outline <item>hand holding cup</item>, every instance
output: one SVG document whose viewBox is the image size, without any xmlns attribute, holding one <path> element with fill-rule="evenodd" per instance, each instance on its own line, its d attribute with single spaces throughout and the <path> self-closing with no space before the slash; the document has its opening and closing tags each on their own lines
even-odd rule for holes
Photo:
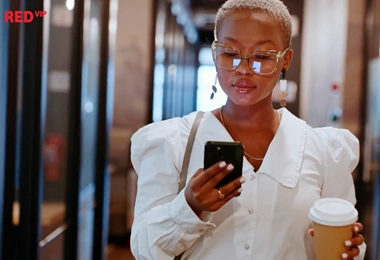
<svg viewBox="0 0 380 260">
<path fill-rule="evenodd" d="M 316 201 L 310 211 L 309 217 L 312 221 L 313 229 L 309 230 L 309 234 L 313 236 L 315 241 L 316 253 L 317 260 L 334 260 L 343 259 L 352 260 L 361 253 L 358 247 L 364 242 L 363 236 L 359 234 L 363 229 L 363 225 L 357 221 L 358 217 L 358 212 L 350 202 L 335 198 L 326 198 Z"/>
</svg>

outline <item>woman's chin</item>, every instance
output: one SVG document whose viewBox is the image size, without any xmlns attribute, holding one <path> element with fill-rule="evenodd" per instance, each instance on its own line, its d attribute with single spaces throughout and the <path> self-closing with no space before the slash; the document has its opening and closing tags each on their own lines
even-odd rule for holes
<svg viewBox="0 0 380 260">
<path fill-rule="evenodd" d="M 230 91 L 227 95 L 230 102 L 231 102 L 237 106 L 248 106 L 259 105 L 266 106 L 266 102 L 271 104 L 271 93 L 268 94 L 268 96 L 264 95 L 259 95 L 263 93 L 258 93 L 254 91 L 247 93 L 239 93 L 235 91 Z"/>
<path fill-rule="evenodd" d="M 258 97 L 257 97 L 250 95 L 245 95 L 237 94 L 239 95 L 234 94 L 234 95 L 229 96 L 229 100 L 233 103 L 238 106 L 251 106 L 257 104 L 259 101 Z"/>
</svg>

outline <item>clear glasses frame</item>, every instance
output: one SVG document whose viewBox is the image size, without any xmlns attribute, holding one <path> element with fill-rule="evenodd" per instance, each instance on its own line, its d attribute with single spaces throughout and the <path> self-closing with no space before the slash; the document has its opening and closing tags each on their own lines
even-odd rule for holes
<svg viewBox="0 0 380 260">
<path fill-rule="evenodd" d="M 212 55 L 214 63 L 218 68 L 225 70 L 234 70 L 238 68 L 241 64 L 243 60 L 247 60 L 250 65 L 250 57 L 255 54 L 266 54 L 270 53 L 272 54 L 276 54 L 276 64 L 272 72 L 264 73 L 257 72 L 253 69 L 251 65 L 249 66 L 254 73 L 258 75 L 268 75 L 272 74 L 277 71 L 279 61 L 286 53 L 289 49 L 289 48 L 286 49 L 282 51 L 274 50 L 272 50 L 256 51 L 248 55 L 244 55 L 244 57 L 241 53 L 240 50 L 237 49 L 225 44 L 222 44 L 216 41 L 215 40 L 212 44 Z M 216 62 L 216 49 L 218 46 L 230 48 L 238 53 L 240 57 L 240 61 L 237 65 L 232 68 L 223 68 L 218 66 Z"/>
</svg>

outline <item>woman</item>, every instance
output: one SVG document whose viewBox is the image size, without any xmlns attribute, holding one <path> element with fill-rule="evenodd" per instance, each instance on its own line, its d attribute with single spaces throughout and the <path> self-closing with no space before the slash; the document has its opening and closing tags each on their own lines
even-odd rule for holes
<svg viewBox="0 0 380 260">
<path fill-rule="evenodd" d="M 215 41 L 212 46 L 219 84 L 228 97 L 227 103 L 221 108 L 204 114 L 197 133 L 191 155 L 186 186 L 177 196 L 179 173 L 185 148 L 196 113 L 152 124 L 142 128 L 132 138 L 132 161 L 138 176 L 138 190 L 131 239 L 132 252 L 137 259 L 171 259 L 183 253 L 182 259 L 226 259 L 293 260 L 314 259 L 313 237 L 307 233 L 311 226 L 308 214 L 310 208 L 316 200 L 322 197 L 337 197 L 356 203 L 353 181 L 351 174 L 358 162 L 359 147 L 357 139 L 348 131 L 331 128 L 313 129 L 284 108 L 277 111 L 272 108 L 271 94 L 279 78 L 283 78 L 291 63 L 293 51 L 289 48 L 291 41 L 291 18 L 287 9 L 280 0 L 228 0 L 217 12 L 215 27 Z M 204 144 L 209 141 L 241 141 L 246 149 L 242 177 L 217 190 L 213 188 L 234 167 L 221 162 L 206 170 L 202 170 L 203 164 Z M 364 228 L 357 222 L 351 239 L 347 238 L 347 251 L 342 253 L 342 259 L 363 259 L 365 248 L 362 236 L 358 234 Z M 284 91 L 281 98 L 287 97 Z"/>
</svg>

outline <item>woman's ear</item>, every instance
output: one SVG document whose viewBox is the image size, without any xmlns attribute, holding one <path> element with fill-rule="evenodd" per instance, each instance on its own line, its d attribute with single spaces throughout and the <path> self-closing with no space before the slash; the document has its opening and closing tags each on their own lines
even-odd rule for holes
<svg viewBox="0 0 380 260">
<path fill-rule="evenodd" d="M 293 56 L 293 50 L 291 49 L 289 49 L 284 56 L 284 62 L 282 67 L 288 69 L 289 69 Z"/>
</svg>

